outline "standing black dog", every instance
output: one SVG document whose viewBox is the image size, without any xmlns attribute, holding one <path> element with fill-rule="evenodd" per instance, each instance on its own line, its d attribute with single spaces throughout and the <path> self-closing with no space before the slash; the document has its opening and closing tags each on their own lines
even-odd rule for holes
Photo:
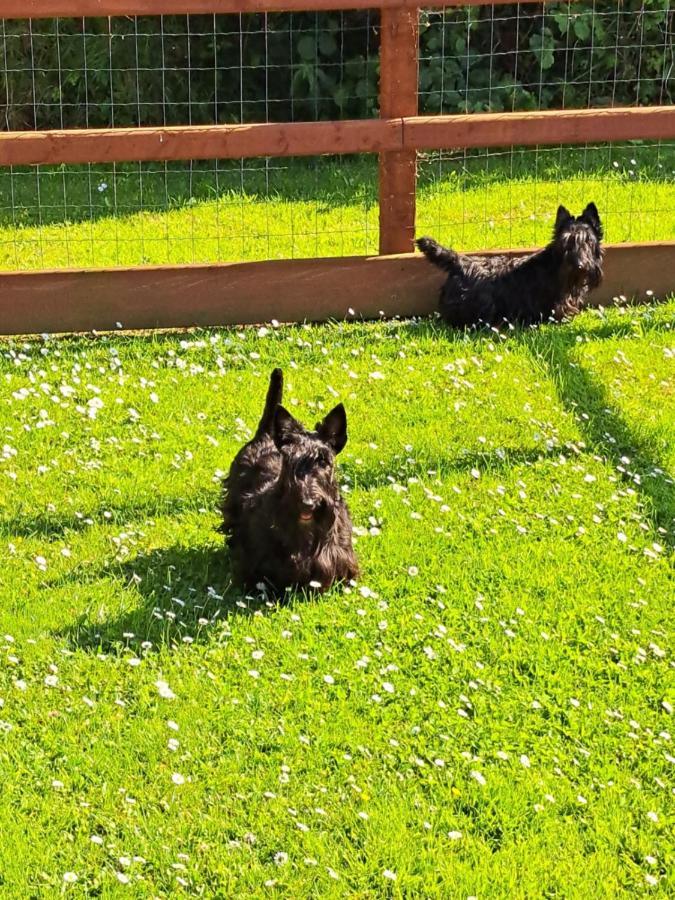
<svg viewBox="0 0 675 900">
<path fill-rule="evenodd" d="M 602 279 L 602 226 L 595 203 L 589 203 L 577 219 L 562 205 L 558 208 L 552 241 L 542 250 L 523 258 L 463 256 L 441 246 L 430 237 L 419 238 L 417 245 L 430 261 L 449 273 L 440 295 L 440 314 L 445 321 L 456 327 L 466 327 L 479 324 L 498 326 L 507 323 L 530 325 L 550 320 L 559 321 L 572 318 L 583 309 L 589 291 L 599 285 Z"/>
<path fill-rule="evenodd" d="M 313 432 L 306 431 L 281 404 L 283 384 L 282 370 L 276 369 L 272 372 L 264 410 L 255 435 L 236 455 L 224 485 L 223 513 L 224 525 L 236 568 L 246 586 L 264 582 L 279 592 L 288 587 L 310 587 L 325 590 L 334 582 L 356 578 L 358 566 L 352 545 L 352 525 L 346 505 L 340 495 L 335 473 L 335 458 L 347 442 L 346 414 L 342 403 L 331 410 Z"/>
</svg>

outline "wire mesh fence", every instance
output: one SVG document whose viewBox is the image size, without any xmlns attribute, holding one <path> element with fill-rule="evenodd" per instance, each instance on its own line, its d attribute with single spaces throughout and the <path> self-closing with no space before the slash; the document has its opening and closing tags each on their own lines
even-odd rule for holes
<svg viewBox="0 0 675 900">
<path fill-rule="evenodd" d="M 540 246 L 549 239 L 558 205 L 564 204 L 577 215 L 591 199 L 599 207 L 607 240 L 614 243 L 672 239 L 675 234 L 675 141 L 613 143 L 575 147 L 562 146 L 435 153 L 421 156 L 419 163 L 417 218 L 417 235 L 431 234 L 443 243 L 466 250 Z"/>
<path fill-rule="evenodd" d="M 609 0 L 583 0 L 579 2 L 454 8 L 422 12 L 419 61 L 420 76 L 419 99 L 421 112 L 440 113 L 558 109 L 670 104 L 675 100 L 675 7 L 671 10 L 670 0 Z"/>
<path fill-rule="evenodd" d="M 187 163 L 97 166 L 37 167 L 0 173 L 0 267 L 5 270 L 188 263 L 375 254 L 378 248 L 377 165 L 372 157 L 311 158 L 307 159 L 218 161 Z M 417 234 L 430 234 L 450 245 L 467 250 L 535 246 L 547 240 L 559 202 L 579 211 L 592 198 L 601 210 L 608 239 L 613 242 L 667 239 L 675 236 L 675 142 L 609 144 L 583 147 L 515 148 L 420 155 L 417 204 Z"/>
<path fill-rule="evenodd" d="M 378 114 L 379 14 L 375 11 L 0 21 L 0 118 L 3 130 L 300 121 L 372 117 Z M 0 168 L 0 269 L 24 269 L 366 254 L 378 252 L 377 159 L 345 156 L 296 159 L 213 160 L 196 162 Z M 471 7 L 421 12 L 418 103 L 421 113 L 467 113 L 673 103 L 675 15 L 668 0 L 576 0 L 572 3 Z M 464 249 L 529 246 L 545 240 L 558 201 L 574 207 L 594 198 L 603 213 L 609 241 L 636 241 L 671 238 L 675 235 L 675 142 L 663 141 L 577 147 L 517 148 L 419 154 L 417 229 Z"/>
<path fill-rule="evenodd" d="M 0 65 L 5 81 L 5 97 L 0 96 L 0 111 L 6 128 L 59 128 L 242 123 L 351 118 L 364 118 L 377 113 L 377 12 L 335 12 L 330 13 L 203 15 L 2 21 Z"/>
<path fill-rule="evenodd" d="M 189 163 L 124 164 L 14 169 L 0 177 L 0 267 L 7 269 L 201 263 L 228 261 L 372 254 L 378 251 L 377 171 L 372 158 L 311 158 L 220 160 Z"/>
<path fill-rule="evenodd" d="M 421 112 L 442 114 L 671 104 L 675 94 L 675 12 L 668 0 L 648 2 L 588 2 L 476 7 L 425 11 L 421 19 L 419 65 L 419 106 Z M 513 148 L 438 153 L 421 157 L 417 233 L 432 232 L 442 240 L 470 249 L 536 245 L 547 239 L 559 202 L 580 209 L 592 198 L 601 209 L 608 239 L 616 242 L 653 240 L 675 236 L 675 143 L 663 141 L 572 147 Z"/>
</svg>

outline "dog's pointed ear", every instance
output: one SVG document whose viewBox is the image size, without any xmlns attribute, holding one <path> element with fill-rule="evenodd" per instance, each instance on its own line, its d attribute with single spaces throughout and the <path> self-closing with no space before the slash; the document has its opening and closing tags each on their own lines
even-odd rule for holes
<svg viewBox="0 0 675 900">
<path fill-rule="evenodd" d="M 572 221 L 573 221 L 573 217 L 567 208 L 561 204 L 558 208 L 554 228 L 554 232 L 556 235 Z"/>
<path fill-rule="evenodd" d="M 316 430 L 321 440 L 330 446 L 336 455 L 345 447 L 347 440 L 347 421 L 346 412 L 342 403 L 334 407 L 316 427 Z"/>
<path fill-rule="evenodd" d="M 283 444 L 288 442 L 290 437 L 301 430 L 301 426 L 286 409 L 282 405 L 278 405 L 275 410 L 272 426 L 272 439 L 279 450 Z"/>
<path fill-rule="evenodd" d="M 590 226 L 595 232 L 599 240 L 602 236 L 602 225 L 597 208 L 594 202 L 590 202 L 581 214 L 580 219 Z"/>
</svg>

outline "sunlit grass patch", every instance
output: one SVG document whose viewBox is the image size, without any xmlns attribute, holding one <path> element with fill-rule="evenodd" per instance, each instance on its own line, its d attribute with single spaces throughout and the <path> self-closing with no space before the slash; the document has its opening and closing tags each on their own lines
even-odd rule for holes
<svg viewBox="0 0 675 900">
<path fill-rule="evenodd" d="M 669 891 L 672 866 L 672 678 L 674 341 L 674 301 L 652 308 L 587 312 L 568 326 L 507 334 L 459 335 L 429 321 L 199 331 L 184 334 L 8 341 L 0 343 L 0 824 L 0 883 L 7 896 L 98 895 L 292 896 L 612 897 Z M 270 369 L 279 364 L 286 373 L 288 406 L 307 422 L 342 399 L 348 409 L 350 440 L 340 459 L 341 481 L 352 512 L 363 575 L 359 583 L 314 599 L 295 595 L 282 605 L 243 595 L 233 584 L 217 521 L 220 478 L 258 419 Z"/>
<path fill-rule="evenodd" d="M 158 164 L 76 167 L 38 167 L 0 172 L 0 268 L 7 270 L 46 268 L 190 263 L 375 254 L 378 249 L 378 178 L 374 157 L 344 157 L 311 160 L 233 161 L 187 164 Z M 558 204 L 564 203 L 577 213 L 592 199 L 598 204 L 608 242 L 669 240 L 675 232 L 675 150 L 666 143 L 595 148 L 543 148 L 420 156 L 417 202 L 417 231 L 464 250 L 537 246 L 548 240 Z"/>
</svg>

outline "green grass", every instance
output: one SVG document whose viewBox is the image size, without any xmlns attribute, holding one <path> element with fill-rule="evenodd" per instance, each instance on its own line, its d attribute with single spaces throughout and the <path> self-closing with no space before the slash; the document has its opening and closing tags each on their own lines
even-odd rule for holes
<svg viewBox="0 0 675 900">
<path fill-rule="evenodd" d="M 672 706 L 675 702 L 671 635 L 675 498 L 675 300 L 657 307 L 586 313 L 569 326 L 502 336 L 457 336 L 427 321 L 339 325 L 0 344 L 0 721 L 0 894 L 6 898 L 72 896 L 616 898 L 673 893 Z M 272 366 L 285 367 L 288 405 L 307 423 L 341 398 L 349 410 L 350 442 L 341 457 L 342 479 L 355 523 L 363 576 L 357 587 L 279 606 L 241 596 L 233 586 L 217 525 L 218 480 L 258 417 Z M 161 696 L 157 683 L 166 682 L 175 697 Z"/>
<path fill-rule="evenodd" d="M 157 166 L 79 167 L 4 171 L 0 176 L 0 270 L 61 267 L 204 262 L 377 253 L 378 239 L 377 169 L 374 158 L 344 158 L 340 160 L 275 160 L 266 169 L 261 161 L 212 164 Z M 558 203 L 563 202 L 577 212 L 592 198 L 599 205 L 609 242 L 671 239 L 675 233 L 675 145 L 635 144 L 596 149 L 550 148 L 459 155 L 440 161 L 428 157 L 420 162 L 417 230 L 466 250 L 539 245 L 548 238 Z"/>
</svg>

